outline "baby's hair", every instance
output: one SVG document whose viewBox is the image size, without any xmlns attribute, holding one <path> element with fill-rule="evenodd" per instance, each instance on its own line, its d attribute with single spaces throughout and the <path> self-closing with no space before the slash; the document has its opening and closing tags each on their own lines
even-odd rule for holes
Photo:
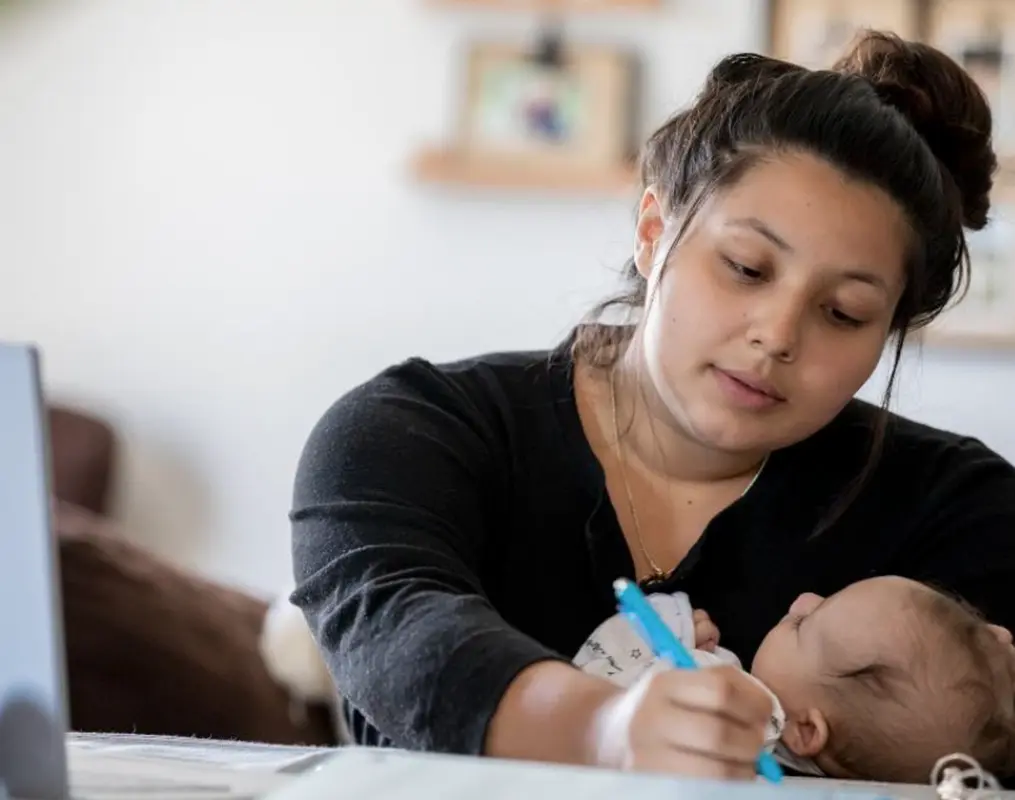
<svg viewBox="0 0 1015 800">
<path fill-rule="evenodd" d="M 877 663 L 840 676 L 830 684 L 838 695 L 840 714 L 831 716 L 830 752 L 837 763 L 851 775 L 891 781 L 926 783 L 936 760 L 958 751 L 977 760 L 983 768 L 999 777 L 1015 777 L 1015 658 L 1010 645 L 1002 642 L 979 613 L 971 605 L 932 586 L 914 586 L 911 608 L 898 610 L 912 620 L 910 631 L 914 643 L 915 661 L 909 665 Z M 886 715 L 886 701 L 894 713 Z"/>
</svg>

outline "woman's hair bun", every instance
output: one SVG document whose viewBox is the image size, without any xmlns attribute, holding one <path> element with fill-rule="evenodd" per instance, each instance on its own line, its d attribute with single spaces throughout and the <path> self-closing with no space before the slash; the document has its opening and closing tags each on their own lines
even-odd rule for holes
<svg viewBox="0 0 1015 800">
<path fill-rule="evenodd" d="M 961 200 L 963 225 L 977 231 L 987 225 L 991 194 L 997 160 L 992 143 L 992 114 L 985 95 L 969 74 L 946 54 L 926 44 L 905 41 L 892 34 L 865 30 L 857 39 L 849 50 L 834 66 L 835 71 L 861 76 L 869 81 L 883 101 L 902 113 L 926 141 L 934 154 L 950 176 Z"/>
</svg>

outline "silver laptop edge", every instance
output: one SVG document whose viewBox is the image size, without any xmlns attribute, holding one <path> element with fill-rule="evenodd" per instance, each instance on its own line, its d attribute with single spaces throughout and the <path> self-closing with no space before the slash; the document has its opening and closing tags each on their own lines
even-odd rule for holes
<svg viewBox="0 0 1015 800">
<path fill-rule="evenodd" d="M 58 550 L 52 529 L 48 430 L 41 386 L 40 356 L 34 346 L 0 343 L 0 781 L 10 796 L 27 800 L 62 800 L 69 795 L 66 750 L 68 719 L 62 600 L 60 593 Z"/>
</svg>

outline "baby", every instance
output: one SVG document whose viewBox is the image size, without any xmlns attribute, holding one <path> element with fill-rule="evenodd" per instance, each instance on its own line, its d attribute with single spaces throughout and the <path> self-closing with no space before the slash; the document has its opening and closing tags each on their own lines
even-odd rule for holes
<svg viewBox="0 0 1015 800">
<path fill-rule="evenodd" d="M 958 752 L 975 758 L 983 768 L 999 776 L 1015 775 L 1015 652 L 1009 632 L 986 623 L 965 605 L 920 583 L 899 577 L 877 577 L 853 584 L 826 599 L 808 593 L 795 600 L 786 617 L 767 634 L 756 655 L 749 674 L 773 695 L 774 709 L 766 740 L 784 766 L 806 774 L 890 782 L 925 783 L 939 757 Z M 573 662 L 582 669 L 627 687 L 654 666 L 654 658 L 624 618 L 618 615 L 601 624 L 582 647 Z M 650 602 L 703 666 L 740 663 L 735 655 L 717 645 L 718 632 L 702 611 L 693 612 L 686 594 L 650 595 Z"/>
</svg>

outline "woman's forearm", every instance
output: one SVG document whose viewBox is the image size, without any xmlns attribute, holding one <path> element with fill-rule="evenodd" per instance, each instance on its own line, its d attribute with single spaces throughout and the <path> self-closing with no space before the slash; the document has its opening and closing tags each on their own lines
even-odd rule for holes
<svg viewBox="0 0 1015 800">
<path fill-rule="evenodd" d="M 488 727 L 484 754 L 495 757 L 589 765 L 601 762 L 597 739 L 598 715 L 604 704 L 619 693 L 619 689 L 606 681 L 587 675 L 562 662 L 545 661 L 534 664 L 519 673 L 505 693 Z"/>
</svg>

